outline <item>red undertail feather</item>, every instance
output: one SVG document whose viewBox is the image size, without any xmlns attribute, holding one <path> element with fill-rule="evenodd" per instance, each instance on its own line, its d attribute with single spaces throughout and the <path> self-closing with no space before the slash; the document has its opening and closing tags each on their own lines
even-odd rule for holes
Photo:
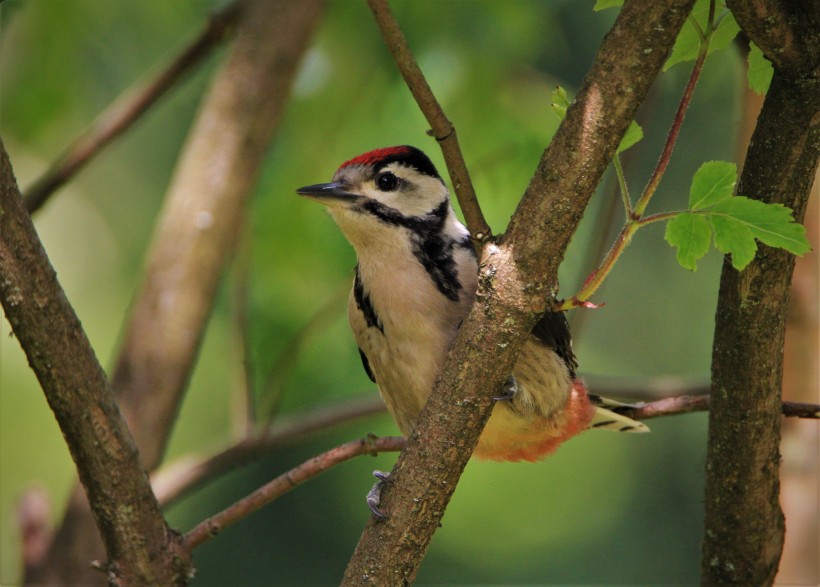
<svg viewBox="0 0 820 587">
<path fill-rule="evenodd" d="M 588 429 L 595 412 L 595 408 L 588 398 L 585 387 L 581 381 L 576 380 L 573 384 L 573 388 L 564 407 L 564 422 L 557 435 L 553 436 L 554 433 L 549 433 L 539 441 L 533 442 L 531 446 L 524 447 L 519 451 L 518 455 L 512 454 L 508 460 L 523 460 L 534 462 L 542 459 L 553 453 L 563 442 Z"/>
</svg>

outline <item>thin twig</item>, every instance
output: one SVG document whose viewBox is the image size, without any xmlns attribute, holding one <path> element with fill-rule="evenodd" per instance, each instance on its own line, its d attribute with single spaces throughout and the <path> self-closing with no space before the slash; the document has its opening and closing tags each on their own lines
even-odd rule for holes
<svg viewBox="0 0 820 587">
<path fill-rule="evenodd" d="M 714 12 L 713 3 L 710 7 L 710 16 L 707 25 L 706 35 L 700 45 L 699 52 L 680 101 L 666 140 L 664 147 L 654 170 L 643 192 L 633 210 L 633 217 L 638 219 L 643 215 L 663 176 L 668 165 L 693 94 L 703 68 L 704 63 L 708 53 L 709 42 L 712 34 L 712 20 Z"/>
<path fill-rule="evenodd" d="M 280 447 L 287 442 L 318 430 L 325 430 L 335 425 L 348 422 L 385 411 L 384 404 L 377 394 L 369 393 L 343 402 L 317 408 L 303 415 L 279 422 L 266 432 L 257 436 L 245 438 L 213 454 L 197 457 L 188 457 L 164 467 L 152 476 L 152 486 L 159 502 L 165 507 L 181 498 L 202 485 L 248 461 L 258 458 Z"/>
<path fill-rule="evenodd" d="M 184 545 L 191 551 L 215 536 L 222 530 L 247 516 L 301 484 L 313 478 L 340 463 L 360 455 L 373 455 L 383 452 L 399 451 L 404 447 L 405 439 L 401 437 L 385 437 L 381 438 L 365 438 L 343 444 L 323 453 L 280 475 L 273 480 L 219 513 L 202 522 L 185 535 Z"/>
<path fill-rule="evenodd" d="M 332 467 L 360 455 L 400 451 L 404 447 L 405 439 L 401 437 L 388 437 L 378 438 L 368 437 L 343 444 L 319 455 L 284 473 L 222 511 L 202 522 L 186 534 L 184 544 L 191 551 L 217 535 L 221 531 L 258 510 L 303 483 L 317 476 Z M 620 408 L 618 413 L 637 420 L 643 420 L 709 410 L 709 395 L 683 395 L 663 399 L 639 405 Z M 783 412 L 785 416 L 820 419 L 820 405 L 783 402 Z M 245 458 L 250 457 L 246 450 L 248 443 L 244 441 L 217 456 L 229 455 L 235 465 L 239 454 L 231 449 L 241 447 Z M 256 445 L 253 450 L 259 452 L 271 450 L 277 443 L 264 442 Z M 163 493 L 159 489 L 158 497 Z"/>
<path fill-rule="evenodd" d="M 623 168 L 621 163 L 619 154 L 617 152 L 613 158 L 613 165 L 615 170 L 622 199 L 627 219 L 631 218 L 632 212 L 632 204 Z"/>
<path fill-rule="evenodd" d="M 491 230 L 484 217 L 478 202 L 458 141 L 455 128 L 447 117 L 431 89 L 412 54 L 406 39 L 388 5 L 387 0 L 367 0 L 387 46 L 416 102 L 430 125 L 432 135 L 440 145 L 454 190 L 469 230 L 479 246 L 491 236 Z"/>
<path fill-rule="evenodd" d="M 212 15 L 202 32 L 155 78 L 128 90 L 99 115 L 90 128 L 73 141 L 47 171 L 26 190 L 25 201 L 28 211 L 32 213 L 39 209 L 51 195 L 71 179 L 93 158 L 104 148 L 133 124 L 170 89 L 207 57 L 210 53 L 229 33 L 238 19 L 243 2 L 236 0 Z"/>
</svg>

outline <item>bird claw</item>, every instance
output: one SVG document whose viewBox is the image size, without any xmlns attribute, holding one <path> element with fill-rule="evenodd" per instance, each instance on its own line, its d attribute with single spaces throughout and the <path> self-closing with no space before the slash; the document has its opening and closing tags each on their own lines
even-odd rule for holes
<svg viewBox="0 0 820 587">
<path fill-rule="evenodd" d="M 491 398 L 495 401 L 512 401 L 515 397 L 519 389 L 517 379 L 511 373 L 505 382 L 502 394 Z"/>
<path fill-rule="evenodd" d="M 367 494 L 366 499 L 367 504 L 372 513 L 379 519 L 385 519 L 389 516 L 383 512 L 379 508 L 381 497 L 381 493 L 384 487 L 390 481 L 390 474 L 377 470 L 372 472 L 377 481 Z"/>
</svg>

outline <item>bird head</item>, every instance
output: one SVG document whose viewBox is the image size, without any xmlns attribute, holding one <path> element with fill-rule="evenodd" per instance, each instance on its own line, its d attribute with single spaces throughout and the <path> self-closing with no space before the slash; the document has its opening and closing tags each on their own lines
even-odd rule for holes
<svg viewBox="0 0 820 587">
<path fill-rule="evenodd" d="M 430 159 L 420 150 L 410 146 L 395 146 L 371 151 L 344 162 L 335 173 L 331 182 L 307 186 L 297 189 L 298 194 L 326 205 L 339 226 L 354 246 L 367 235 L 387 226 L 412 228 L 429 224 L 431 219 L 445 219 L 450 209 L 448 190 Z"/>
</svg>

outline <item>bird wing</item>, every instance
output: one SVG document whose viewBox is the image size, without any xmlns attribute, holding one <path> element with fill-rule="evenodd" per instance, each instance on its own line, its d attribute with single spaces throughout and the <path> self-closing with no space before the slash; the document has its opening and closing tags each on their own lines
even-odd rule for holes
<svg viewBox="0 0 820 587">
<path fill-rule="evenodd" d="M 567 320 L 564 312 L 551 312 L 547 311 L 541 318 L 533 328 L 532 333 L 537 338 L 556 353 L 565 363 L 571 377 L 576 379 L 576 371 L 578 364 L 573 351 L 571 337 Z"/>
</svg>

